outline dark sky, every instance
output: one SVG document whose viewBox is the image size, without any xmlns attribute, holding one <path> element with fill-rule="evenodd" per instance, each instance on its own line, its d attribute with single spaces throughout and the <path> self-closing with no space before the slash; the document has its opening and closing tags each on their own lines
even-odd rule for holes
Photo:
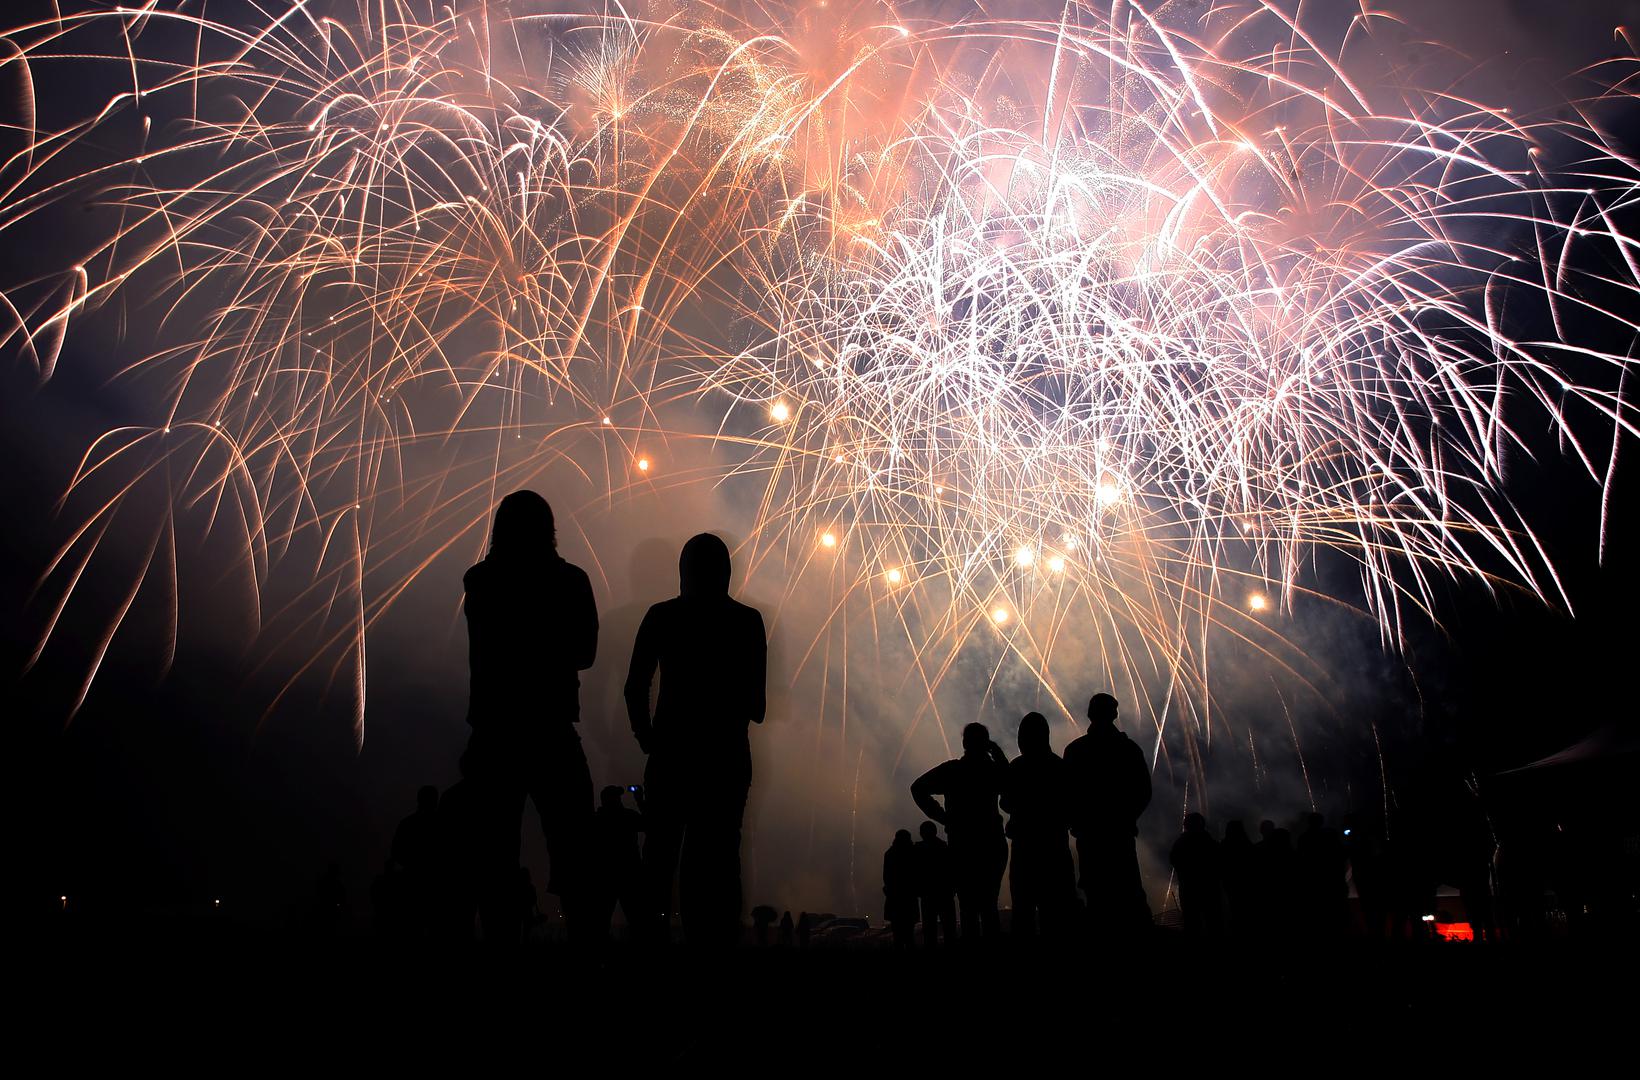
<svg viewBox="0 0 1640 1080">
<path fill-rule="evenodd" d="M 0 504 L 7 508 L 0 587 L 8 725 L 7 782 L 23 799 L 26 891 L 47 898 L 67 891 L 98 905 L 190 906 L 220 894 L 256 916 L 274 917 L 303 901 L 326 862 L 340 863 L 362 907 L 365 883 L 420 783 L 449 784 L 463 740 L 464 644 L 458 609 L 460 571 L 480 551 L 477 533 L 432 564 L 398 611 L 370 637 L 369 710 L 362 749 L 354 738 L 351 693 L 313 672 L 273 707 L 293 656 L 252 632 L 244 610 L 245 572 L 221 542 L 182 543 L 184 620 L 174 663 L 164 672 L 170 597 L 142 592 L 71 723 L 67 708 L 99 640 L 95 602 L 70 608 L 56 642 L 26 676 L 21 673 L 50 611 L 51 591 L 35 591 L 45 567 L 76 522 L 57 502 L 84 448 L 108 429 L 146 417 L 153 386 L 107 378 L 142 334 L 109 311 L 75 329 L 50 383 L 9 355 L 0 366 Z M 1595 560 L 1599 494 L 1543 441 L 1541 460 L 1512 462 L 1513 496 L 1542 531 L 1578 617 L 1574 619 L 1510 590 L 1494 595 L 1471 583 L 1445 589 L 1438 628 L 1415 626 L 1404 657 L 1386 653 L 1370 623 L 1301 601 L 1287 631 L 1316 658 L 1327 682 L 1327 701 L 1291 699 L 1251 670 L 1235 696 L 1268 712 L 1241 721 L 1261 736 L 1257 763 L 1232 740 L 1214 746 L 1215 815 L 1292 817 L 1314 799 L 1332 813 L 1383 805 L 1380 766 L 1395 780 L 1416 773 L 1431 747 L 1450 746 L 1481 775 L 1555 750 L 1616 715 L 1607 704 L 1632 662 L 1637 585 L 1636 478 L 1629 468 L 1614 486 L 1603 567 Z M 903 786 L 942 752 L 931 730 L 902 751 L 890 653 L 845 706 L 817 699 L 813 679 L 777 687 L 769 731 L 759 733 L 758 787 L 750 817 L 748 902 L 876 911 L 878 857 L 892 827 L 916 824 Z M 732 529 L 744 509 L 727 496 L 673 491 L 565 533 L 565 555 L 591 568 L 605 621 L 602 659 L 585 681 L 586 736 L 597 782 L 634 782 L 642 765 L 616 709 L 614 690 L 638 614 L 673 588 L 676 546 L 699 528 Z M 1534 73 L 1560 71 L 1610 55 L 1614 23 L 1637 14 L 1634 4 L 1471 3 L 1416 5 L 1418 26 L 1479 56 L 1522 55 L 1497 77 L 1499 92 L 1532 97 L 1543 91 Z M 69 218 L 12 237 L 0 260 L 12 281 L 89 225 Z M 144 537 L 115 535 L 112 558 L 89 568 L 80 595 L 116 606 Z M 1184 781 L 1167 747 L 1147 839 L 1158 845 L 1172 832 Z M 1041 695 L 1017 690 L 980 714 L 1000 731 Z M 801 615 L 776 630 L 775 655 L 790 660 L 808 639 Z M 554 501 L 587 502 L 574 480 L 549 473 Z M 754 582 L 749 599 L 770 607 L 779 590 Z M 1323 560 L 1317 573 L 1348 589 L 1347 573 Z M 528 828 L 526 857 L 541 869 L 541 846 Z M 1307 773 L 1282 731 L 1303 744 Z"/>
</svg>

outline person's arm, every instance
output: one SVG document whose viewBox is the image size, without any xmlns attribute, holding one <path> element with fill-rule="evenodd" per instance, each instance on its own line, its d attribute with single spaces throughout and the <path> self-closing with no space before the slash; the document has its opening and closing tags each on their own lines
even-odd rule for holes
<svg viewBox="0 0 1640 1080">
<path fill-rule="evenodd" d="M 642 751 L 649 754 L 652 731 L 652 719 L 650 713 L 650 691 L 659 661 L 658 649 L 659 645 L 656 609 L 651 608 L 642 621 L 636 637 L 624 689 L 625 700 L 631 727 Z"/>
<path fill-rule="evenodd" d="M 750 697 L 747 705 L 751 723 L 761 724 L 765 718 L 767 703 L 766 681 L 767 677 L 767 641 L 766 630 L 761 613 L 751 608 L 752 620 L 755 626 L 755 646 L 751 650 L 748 676 L 750 684 L 748 688 Z"/>
<path fill-rule="evenodd" d="M 1132 756 L 1133 764 L 1133 817 L 1136 822 L 1150 803 L 1152 796 L 1152 783 L 1147 761 L 1141 748 L 1135 743 L 1131 743 L 1133 750 Z"/>
<path fill-rule="evenodd" d="M 944 766 L 942 765 L 930 770 L 913 782 L 911 792 L 914 802 L 927 818 L 942 824 L 947 822 L 946 810 L 936 796 L 943 794 L 941 779 L 939 775 Z"/>
<path fill-rule="evenodd" d="M 570 597 L 570 646 L 571 658 L 576 670 L 588 670 L 596 660 L 599 625 L 595 600 L 586 574 L 576 567 Z"/>
</svg>

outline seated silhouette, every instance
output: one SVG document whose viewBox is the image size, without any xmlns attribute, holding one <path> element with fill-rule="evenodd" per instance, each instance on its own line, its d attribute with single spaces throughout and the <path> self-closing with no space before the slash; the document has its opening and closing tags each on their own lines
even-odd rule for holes
<svg viewBox="0 0 1640 1080">
<path fill-rule="evenodd" d="M 1091 930 L 1100 935 L 1128 935 L 1149 926 L 1150 916 L 1136 857 L 1137 821 L 1151 798 L 1150 772 L 1142 750 L 1116 726 L 1119 707 L 1117 700 L 1107 693 L 1094 694 L 1088 705 L 1089 732 L 1067 745 L 1064 756 L 1072 792 L 1072 823 Z"/>
<path fill-rule="evenodd" d="M 472 732 L 464 760 L 475 798 L 479 909 L 486 941 L 517 942 L 522 918 L 516 886 L 524 801 L 532 800 L 541 819 L 551 862 L 547 891 L 559 895 L 568 930 L 575 936 L 585 889 L 584 849 L 592 811 L 592 781 L 579 735 L 579 676 L 595 659 L 599 620 L 587 574 L 557 554 L 554 516 L 546 500 L 531 490 L 506 495 L 496 510 L 489 554 L 464 577 L 471 677 L 468 719 Z"/>
<path fill-rule="evenodd" d="M 751 782 L 749 725 L 763 722 L 766 705 L 766 639 L 762 614 L 728 596 L 732 562 L 726 544 L 713 534 L 698 534 L 685 544 L 679 560 L 680 595 L 650 607 L 638 629 L 625 687 L 625 700 L 634 736 L 649 759 L 645 774 L 647 839 L 643 855 L 649 908 L 646 934 L 657 941 L 665 934 L 674 873 L 677 877 L 685 939 L 696 945 L 727 946 L 738 940 L 741 907 L 740 850 L 742 821 Z M 651 714 L 651 687 L 658 672 L 661 686 Z"/>
<path fill-rule="evenodd" d="M 1013 906 L 1012 934 L 1021 942 L 1035 936 L 1039 925 L 1045 934 L 1061 937 L 1068 929 L 1076 903 L 1074 867 L 1069 845 L 1068 777 L 1063 759 L 1051 749 L 1047 719 L 1034 711 L 1021 719 L 1018 734 L 1020 755 L 1009 764 L 1001 806 L 1009 815 L 1006 831 L 1012 845 L 1009 875 Z"/>
<path fill-rule="evenodd" d="M 945 825 L 950 841 L 950 850 L 961 911 L 961 936 L 965 942 L 992 941 L 1000 937 L 1000 921 L 997 907 L 1002 877 L 1008 861 L 1008 849 L 998 803 L 1008 781 L 1008 761 L 983 724 L 969 723 L 962 732 L 963 755 L 931 769 L 912 783 L 911 792 L 916 805 L 930 818 Z"/>
</svg>

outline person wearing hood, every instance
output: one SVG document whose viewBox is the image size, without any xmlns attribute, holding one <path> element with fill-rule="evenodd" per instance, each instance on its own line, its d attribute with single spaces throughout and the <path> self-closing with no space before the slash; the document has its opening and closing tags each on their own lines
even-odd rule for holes
<svg viewBox="0 0 1640 1080">
<path fill-rule="evenodd" d="M 731 567 L 728 547 L 716 535 L 700 533 L 685 544 L 680 559 L 680 595 L 650 607 L 638 629 L 624 694 L 633 732 L 648 761 L 645 774 L 647 839 L 643 855 L 650 906 L 647 933 L 653 938 L 665 938 L 674 874 L 678 874 L 680 907 L 686 939 L 694 944 L 730 946 L 738 939 L 741 902 L 740 861 L 741 826 L 751 781 L 749 725 L 763 722 L 766 705 L 766 638 L 762 614 L 728 596 Z M 652 711 L 650 693 L 658 672 L 661 685 Z"/>
<path fill-rule="evenodd" d="M 579 720 L 579 672 L 590 667 L 596 656 L 598 616 L 587 574 L 557 554 L 553 512 L 544 497 L 523 489 L 505 497 L 496 510 L 489 553 L 463 577 L 471 675 L 468 720 L 472 732 L 464 761 L 476 801 L 473 864 L 485 939 L 496 943 L 520 940 L 516 884 L 524 802 L 528 795 L 540 816 L 552 866 L 547 890 L 560 896 L 567 928 L 574 935 L 584 883 L 584 849 L 592 811 L 592 786 L 588 764 L 575 727 Z"/>
</svg>

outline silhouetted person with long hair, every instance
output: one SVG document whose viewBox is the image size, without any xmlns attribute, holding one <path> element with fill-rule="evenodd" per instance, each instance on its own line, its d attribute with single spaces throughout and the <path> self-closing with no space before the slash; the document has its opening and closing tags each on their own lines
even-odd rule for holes
<svg viewBox="0 0 1640 1080">
<path fill-rule="evenodd" d="M 416 811 L 402 820 L 396 829 L 391 848 L 390 865 L 396 865 L 399 871 L 396 877 L 402 921 L 417 931 L 426 930 L 432 921 L 437 887 L 437 815 L 439 795 L 436 787 L 429 785 L 418 789 Z"/>
<path fill-rule="evenodd" d="M 1075 872 L 1069 845 L 1069 779 L 1064 761 L 1051 749 L 1047 719 L 1033 711 L 1021 719 L 1018 734 L 1020 754 L 1009 765 L 1001 806 L 1009 816 L 1006 832 L 1011 841 L 1010 883 L 1013 903 L 1012 934 L 1018 942 L 1035 937 L 1039 924 L 1044 934 L 1057 937 L 1065 932 L 1075 906 Z"/>
<path fill-rule="evenodd" d="M 647 756 L 644 865 L 651 913 L 646 920 L 650 937 L 662 937 L 676 871 L 686 940 L 697 945 L 728 946 L 738 940 L 741 905 L 740 850 L 742 821 L 751 782 L 750 725 L 763 722 L 766 706 L 766 638 L 762 614 L 728 596 L 732 564 L 727 546 L 713 534 L 699 534 L 686 542 L 679 560 L 680 595 L 650 607 L 639 628 L 624 690 L 632 731 Z M 651 714 L 650 693 L 657 671 L 660 679 L 658 699 Z"/>
<path fill-rule="evenodd" d="M 633 810 L 624 806 L 624 789 L 611 784 L 600 791 L 600 805 L 593 817 L 592 861 L 595 882 L 590 906 L 596 930 L 607 938 L 616 904 L 620 904 L 630 932 L 640 927 L 642 921 L 650 916 L 644 892 L 639 834 L 646 829 L 641 807 L 644 803 L 642 787 L 635 793 L 641 810 Z"/>
<path fill-rule="evenodd" d="M 1115 726 L 1119 708 L 1116 698 L 1104 693 L 1093 695 L 1088 707 L 1089 731 L 1068 745 L 1064 755 L 1073 794 L 1072 824 L 1091 926 L 1096 933 L 1124 935 L 1149 927 L 1150 915 L 1139 871 L 1136 848 L 1137 821 L 1151 799 L 1150 773 L 1142 749 Z"/>
<path fill-rule="evenodd" d="M 901 829 L 896 832 L 891 846 L 885 853 L 883 867 L 885 906 L 885 920 L 891 925 L 894 947 L 898 950 L 911 950 L 914 946 L 919 904 L 915 845 L 908 830 Z"/>
<path fill-rule="evenodd" d="M 554 517 L 546 500 L 531 490 L 506 495 L 496 510 L 488 556 L 465 574 L 465 608 L 470 650 L 471 685 L 468 718 L 472 731 L 467 753 L 467 775 L 483 802 L 479 902 L 487 941 L 518 941 L 520 913 L 515 887 L 525 798 L 532 800 L 541 819 L 552 867 L 546 890 L 559 895 L 569 933 L 576 937 L 586 884 L 585 847 L 592 810 L 592 783 L 579 735 L 579 672 L 593 665 L 599 622 L 587 575 L 557 554 Z"/>
<path fill-rule="evenodd" d="M 1342 841 L 1337 832 L 1327 825 L 1323 814 L 1311 812 L 1305 815 L 1305 826 L 1297 841 L 1297 868 L 1305 923 L 1312 934 L 1333 938 L 1342 933 L 1347 915 L 1347 860 Z"/>
<path fill-rule="evenodd" d="M 1170 852 L 1170 862 L 1177 878 L 1183 927 L 1186 934 L 1197 939 L 1217 939 L 1221 924 L 1221 867 L 1219 846 L 1207 829 L 1205 817 L 1199 813 L 1193 812 L 1186 815 L 1182 833 L 1176 840 Z"/>
<path fill-rule="evenodd" d="M 1226 823 L 1224 838 L 1219 848 L 1221 875 L 1228 916 L 1228 928 L 1231 936 L 1241 939 L 1249 938 L 1255 933 L 1258 903 L 1253 846 L 1241 820 L 1232 820 Z"/>
<path fill-rule="evenodd" d="M 920 902 L 924 944 L 932 949 L 940 944 L 942 933 L 944 943 L 949 946 L 956 941 L 957 933 L 955 906 L 955 876 L 948 844 L 939 837 L 937 824 L 933 821 L 924 821 L 919 828 L 920 839 L 915 845 L 917 884 Z"/>
<path fill-rule="evenodd" d="M 1008 761 L 983 724 L 969 723 L 962 732 L 963 755 L 933 768 L 912 783 L 911 792 L 916 805 L 930 818 L 945 825 L 949 839 L 957 893 L 961 908 L 961 935 L 964 941 L 995 940 L 1001 936 L 997 903 L 1009 853 L 998 804 L 1008 780 Z"/>
</svg>

